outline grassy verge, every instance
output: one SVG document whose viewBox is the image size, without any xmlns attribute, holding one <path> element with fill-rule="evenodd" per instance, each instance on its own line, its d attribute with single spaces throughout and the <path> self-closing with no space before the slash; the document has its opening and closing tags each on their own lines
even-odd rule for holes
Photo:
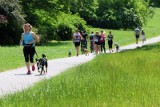
<svg viewBox="0 0 160 107">
<path fill-rule="evenodd" d="M 22 92 L 14 94 L 4 98 L 5 99 L 0 99 L 0 107 L 32 107 L 36 106 L 41 107 L 142 107 L 140 106 L 149 107 L 156 107 L 160 106 L 160 89 L 159 84 L 160 78 L 160 71 L 159 73 L 160 66 L 158 66 L 160 63 L 159 59 L 160 59 L 159 53 L 160 49 L 160 44 L 156 44 L 152 45 L 144 46 L 143 48 L 114 54 L 106 54 L 97 56 L 94 60 L 90 62 L 71 69 L 59 75 L 54 78 L 38 83 L 33 87 Z"/>
</svg>

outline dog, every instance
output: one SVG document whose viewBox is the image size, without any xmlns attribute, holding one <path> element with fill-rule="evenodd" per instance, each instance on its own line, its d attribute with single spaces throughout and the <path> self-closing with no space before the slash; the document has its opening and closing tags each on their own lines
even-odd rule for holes
<svg viewBox="0 0 160 107">
<path fill-rule="evenodd" d="M 83 49 L 85 55 L 88 56 L 89 56 L 89 50 L 85 48 L 84 47 L 84 51 Z"/>
<path fill-rule="evenodd" d="M 38 69 L 38 73 L 39 71 L 41 76 L 43 72 L 44 74 L 47 73 L 48 64 L 46 55 L 44 54 L 42 54 L 42 58 L 36 58 L 37 67 Z"/>
<path fill-rule="evenodd" d="M 72 55 L 72 51 L 70 49 L 68 52 L 68 57 L 71 57 Z"/>
<path fill-rule="evenodd" d="M 119 44 L 118 45 L 117 43 L 113 45 L 116 47 L 116 52 L 119 52 L 119 48 L 120 48 Z"/>
</svg>

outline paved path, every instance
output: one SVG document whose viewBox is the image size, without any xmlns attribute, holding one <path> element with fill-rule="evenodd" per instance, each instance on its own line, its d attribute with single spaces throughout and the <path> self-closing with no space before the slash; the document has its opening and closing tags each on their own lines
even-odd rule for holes
<svg viewBox="0 0 160 107">
<path fill-rule="evenodd" d="M 46 75 L 38 75 L 40 74 L 36 71 L 31 73 L 33 74 L 30 75 L 26 75 L 26 67 L 24 67 L 17 69 L 4 72 L 0 73 L 0 97 L 1 97 L 5 95 L 13 93 L 24 89 L 28 87 L 33 85 L 37 82 L 44 79 L 47 79 L 56 75 L 60 73 L 65 71 L 67 69 L 75 66 L 79 64 L 81 64 L 87 62 L 91 60 L 96 56 L 92 54 L 88 55 L 90 56 L 81 55 L 78 57 L 63 58 L 59 59 L 52 60 L 48 61 L 49 65 L 48 70 L 48 74 Z M 137 47 L 138 46 L 142 46 L 140 42 L 137 46 L 137 44 L 127 45 L 129 46 L 120 47 L 120 51 L 126 50 L 129 49 L 133 49 Z M 149 44 L 153 43 L 158 42 L 160 41 L 160 36 L 150 39 L 148 39 L 145 44 Z"/>
</svg>

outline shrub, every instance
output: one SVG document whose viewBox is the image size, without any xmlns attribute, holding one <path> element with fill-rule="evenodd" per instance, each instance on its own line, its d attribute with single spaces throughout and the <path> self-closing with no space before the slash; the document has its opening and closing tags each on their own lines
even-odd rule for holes
<svg viewBox="0 0 160 107">
<path fill-rule="evenodd" d="M 60 39 L 63 40 L 70 40 L 72 37 L 73 32 L 77 29 L 83 31 L 81 30 L 86 30 L 86 22 L 81 18 L 77 15 L 76 14 L 74 15 L 64 13 L 60 13 L 58 17 L 57 18 L 58 21 L 57 26 L 57 31 L 56 29 L 57 37 L 58 35 Z"/>
</svg>

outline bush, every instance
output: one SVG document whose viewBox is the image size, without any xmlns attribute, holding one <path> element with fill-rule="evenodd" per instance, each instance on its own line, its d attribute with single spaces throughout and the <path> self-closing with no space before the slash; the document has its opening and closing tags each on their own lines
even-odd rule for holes
<svg viewBox="0 0 160 107">
<path fill-rule="evenodd" d="M 77 29 L 83 31 L 81 30 L 86 30 L 86 22 L 81 18 L 77 15 L 76 14 L 74 15 L 62 13 L 61 12 L 57 18 L 58 20 L 56 34 L 57 32 L 57 36 L 59 36 L 60 40 L 70 40 L 72 37 L 73 32 Z"/>
</svg>

